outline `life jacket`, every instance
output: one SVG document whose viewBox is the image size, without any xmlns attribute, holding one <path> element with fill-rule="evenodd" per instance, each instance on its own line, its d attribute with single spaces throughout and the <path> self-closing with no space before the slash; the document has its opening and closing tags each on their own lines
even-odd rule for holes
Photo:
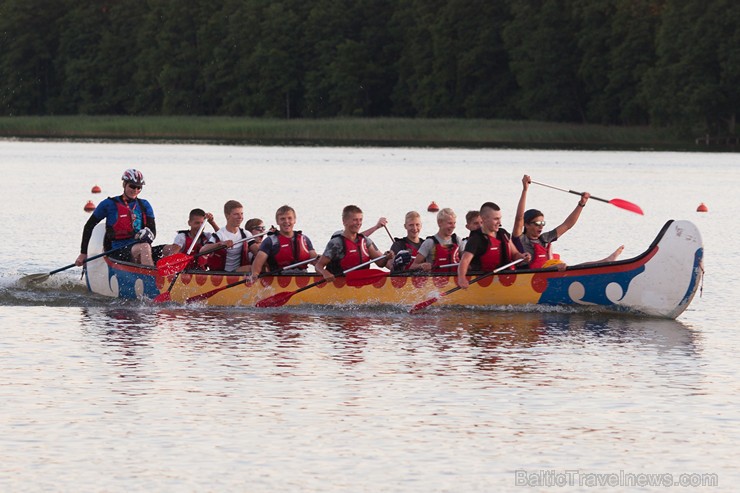
<svg viewBox="0 0 740 493">
<path fill-rule="evenodd" d="M 306 240 L 301 231 L 295 231 L 293 237 L 289 238 L 279 233 L 276 235 L 279 243 L 279 248 L 278 253 L 268 258 L 270 270 L 276 270 L 292 264 L 310 259 L 310 252 Z M 306 269 L 307 265 L 300 268 Z"/>
<path fill-rule="evenodd" d="M 409 241 L 408 237 L 403 237 L 405 238 L 394 238 L 394 242 L 402 242 L 405 246 L 404 250 L 405 249 L 409 251 L 413 258 L 414 257 L 418 254 L 418 248 L 413 244 Z"/>
<path fill-rule="evenodd" d="M 416 245 L 412 244 L 407 237 L 402 238 L 393 238 L 395 243 L 401 243 L 405 246 L 403 249 L 408 251 L 410 256 L 411 260 L 403 266 L 403 270 L 408 271 L 414 259 L 418 253 L 418 249 Z M 399 267 L 393 267 L 397 269 Z"/>
<path fill-rule="evenodd" d="M 209 270 L 214 271 L 224 271 L 226 266 L 227 252 L 228 248 L 223 248 L 214 251 L 208 255 L 206 265 Z M 250 265 L 249 254 L 249 241 L 245 241 L 241 243 L 241 260 L 240 262 L 242 266 L 246 266 Z M 238 228 L 242 239 L 246 238 L 246 233 L 242 228 Z M 214 236 L 218 239 L 217 243 L 221 243 L 221 239 L 216 232 Z"/>
<path fill-rule="evenodd" d="M 354 267 L 370 260 L 370 256 L 367 247 L 366 239 L 364 235 L 358 233 L 358 242 L 356 243 L 345 237 L 341 233 L 333 236 L 332 239 L 339 237 L 342 239 L 342 250 L 338 258 L 334 259 L 327 265 L 327 269 L 334 275 L 338 275 L 350 268 Z M 363 268 L 370 268 L 368 266 Z"/>
<path fill-rule="evenodd" d="M 187 253 L 193 243 L 193 239 L 190 235 L 190 230 L 181 230 L 176 233 L 185 235 L 185 243 L 181 250 L 183 253 Z M 194 255 L 198 253 L 202 246 L 208 242 L 208 238 L 203 234 L 201 234 L 198 239 L 191 253 Z"/>
<path fill-rule="evenodd" d="M 540 242 L 532 243 L 534 254 L 531 260 L 528 265 L 528 269 L 536 269 L 543 268 L 545 263 L 552 258 L 552 250 L 551 243 L 547 244 L 543 246 Z"/>
<path fill-rule="evenodd" d="M 109 197 L 116 204 L 117 210 L 117 220 L 111 227 L 111 239 L 116 240 L 124 240 L 133 238 L 137 232 L 134 228 L 134 214 L 141 213 L 141 221 L 142 228 L 146 226 L 146 214 L 138 199 L 134 199 L 133 204 L 133 208 L 130 208 L 127 203 L 119 197 Z"/>
<path fill-rule="evenodd" d="M 480 229 L 471 232 L 471 237 L 476 236 L 481 237 L 486 246 L 483 254 L 475 255 L 471 263 L 471 270 L 484 271 L 492 271 L 499 267 L 508 263 L 511 256 L 509 249 L 509 235 L 503 228 L 499 228 L 494 238 L 489 235 L 484 233 Z"/>
<path fill-rule="evenodd" d="M 453 233 L 451 237 L 452 244 L 448 245 L 442 245 L 438 240 L 436 236 L 430 236 L 434 243 L 435 247 L 433 251 L 434 257 L 431 268 L 432 272 L 456 272 L 458 267 L 439 268 L 439 266 L 447 264 L 458 263 L 459 261 L 459 247 L 457 235 Z"/>
</svg>

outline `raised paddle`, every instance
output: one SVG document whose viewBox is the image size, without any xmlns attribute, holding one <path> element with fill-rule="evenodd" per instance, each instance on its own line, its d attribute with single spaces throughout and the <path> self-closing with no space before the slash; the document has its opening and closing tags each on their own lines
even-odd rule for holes
<svg viewBox="0 0 740 493">
<path fill-rule="evenodd" d="M 161 303 L 170 301 L 170 293 L 174 286 L 178 278 L 182 271 L 182 269 L 176 273 L 171 282 L 166 292 L 161 293 L 152 300 L 156 303 Z M 194 237 L 192 242 L 186 253 L 190 255 L 204 229 L 207 223 L 204 221 Z"/>
<path fill-rule="evenodd" d="M 244 279 L 230 283 L 224 286 L 216 288 L 207 292 L 203 293 L 187 298 L 185 302 L 188 303 L 192 303 L 205 300 L 222 291 L 248 282 L 246 276 Z M 302 266 L 316 260 L 318 258 L 316 257 L 306 260 L 280 268 L 270 272 L 259 274 L 258 278 L 270 276 L 278 274 L 283 271 Z"/>
<path fill-rule="evenodd" d="M 183 270 L 189 265 L 192 260 L 203 255 L 207 255 L 223 248 L 227 248 L 226 243 L 220 245 L 216 248 L 204 253 L 199 253 L 194 255 L 190 255 L 182 253 L 177 253 L 161 259 L 156 263 L 158 273 L 161 277 L 165 277 L 169 275 L 174 274 Z M 232 246 L 243 243 L 245 241 L 268 234 L 268 232 L 253 235 L 251 238 L 243 238 L 233 243 Z"/>
<path fill-rule="evenodd" d="M 590 195 L 590 199 L 592 199 L 611 204 L 615 206 L 644 216 L 642 209 L 637 205 L 631 202 L 622 199 L 616 198 L 609 200 Z M 531 183 L 543 186 L 557 190 L 581 196 L 584 194 L 573 190 L 568 190 L 531 180 Z"/>
<path fill-rule="evenodd" d="M 301 292 L 326 282 L 326 279 L 322 279 L 307 285 L 294 291 L 290 291 L 280 292 L 274 295 L 259 301 L 254 305 L 258 307 L 276 307 L 284 305 L 294 295 Z M 344 271 L 340 275 L 346 275 L 351 272 L 362 268 L 386 257 L 382 256 L 367 261 Z"/>
<path fill-rule="evenodd" d="M 409 310 L 409 313 L 413 314 L 429 306 L 437 301 L 441 298 L 462 289 L 460 286 L 456 286 L 456 287 L 441 293 L 438 296 L 430 298 L 415 305 Z M 524 259 L 518 259 L 518 260 L 511 262 L 492 271 L 474 278 L 469 281 L 469 284 L 474 284 L 488 277 L 492 276 L 521 262 Z"/>
<path fill-rule="evenodd" d="M 30 274 L 19 279 L 19 282 L 24 283 L 36 283 L 44 281 L 52 275 L 76 266 L 76 264 L 74 263 L 46 273 Z M 91 261 L 110 254 L 122 249 L 126 246 L 121 246 L 87 258 L 83 261 L 83 265 Z"/>
</svg>

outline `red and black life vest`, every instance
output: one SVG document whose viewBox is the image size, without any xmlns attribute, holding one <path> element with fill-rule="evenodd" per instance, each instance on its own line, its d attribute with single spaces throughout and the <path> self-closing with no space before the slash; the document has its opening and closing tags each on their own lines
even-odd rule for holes
<svg viewBox="0 0 740 493">
<path fill-rule="evenodd" d="M 476 252 L 470 265 L 472 271 L 492 271 L 501 266 L 509 263 L 511 256 L 509 249 L 509 235 L 503 228 L 499 228 L 495 236 L 491 236 L 482 232 L 482 230 L 471 231 L 471 239 L 475 236 L 480 238 L 485 246 L 483 253 Z"/>
<path fill-rule="evenodd" d="M 271 255 L 268 259 L 270 270 L 276 270 L 295 263 L 310 259 L 310 252 L 306 240 L 301 231 L 295 231 L 293 237 L 287 237 L 279 233 L 276 235 L 279 243 L 279 251 L 273 256 Z M 308 266 L 302 266 L 301 269 L 306 269 Z"/>
<path fill-rule="evenodd" d="M 459 262 L 459 247 L 457 235 L 453 233 L 451 237 L 452 244 L 448 245 L 442 245 L 439 241 L 436 236 L 427 237 L 433 239 L 435 247 L 433 251 L 434 258 L 433 258 L 431 270 L 433 272 L 457 272 L 457 267 L 440 268 L 440 266 Z"/>
<path fill-rule="evenodd" d="M 133 200 L 133 207 L 129 207 L 128 202 L 119 197 L 111 198 L 117 206 L 117 219 L 111 228 L 113 240 L 124 240 L 133 238 L 137 232 L 134 228 L 134 218 L 137 213 L 141 214 L 141 221 L 142 228 L 146 226 L 146 214 L 138 199 Z"/>
<path fill-rule="evenodd" d="M 527 268 L 532 269 L 538 269 L 543 268 L 545 263 L 552 258 L 552 247 L 551 243 L 546 244 L 543 246 L 539 241 L 535 243 L 532 243 L 534 254 Z"/>
<path fill-rule="evenodd" d="M 339 275 L 348 269 L 354 267 L 370 260 L 370 256 L 367 248 L 367 244 L 365 236 L 361 234 L 356 235 L 358 238 L 357 243 L 340 234 L 332 236 L 332 239 L 339 237 L 342 239 L 342 244 L 343 248 L 338 258 L 334 259 L 327 265 L 327 269 L 334 275 Z M 370 268 L 368 266 L 363 268 Z"/>
<path fill-rule="evenodd" d="M 227 248 L 223 248 L 214 251 L 208 255 L 207 264 L 207 268 L 212 271 L 224 271 L 226 266 Z M 240 262 L 241 266 L 246 266 L 251 265 L 249 258 L 249 241 L 245 241 L 241 243 L 241 260 Z M 238 228 L 242 239 L 246 238 L 246 233 L 242 228 Z M 218 232 L 213 235 L 218 239 L 217 243 L 221 243 L 221 238 L 219 237 Z"/>
<path fill-rule="evenodd" d="M 188 253 L 190 248 L 193 243 L 193 239 L 190 235 L 190 230 L 181 230 L 176 233 L 185 235 L 185 241 L 184 246 L 180 249 L 184 253 Z M 190 253 L 194 255 L 198 253 L 202 246 L 203 246 L 208 242 L 208 238 L 203 234 L 201 234 L 198 239 L 198 240 Z"/>
<path fill-rule="evenodd" d="M 402 242 L 404 245 L 404 249 L 409 251 L 412 257 L 416 257 L 418 253 L 418 247 L 411 242 L 408 237 L 403 237 L 405 238 L 394 238 L 394 242 Z"/>
</svg>

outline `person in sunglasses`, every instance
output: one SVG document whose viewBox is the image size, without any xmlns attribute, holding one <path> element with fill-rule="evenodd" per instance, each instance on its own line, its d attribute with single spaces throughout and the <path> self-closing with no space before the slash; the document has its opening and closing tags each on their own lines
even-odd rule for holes
<svg viewBox="0 0 740 493">
<path fill-rule="evenodd" d="M 106 220 L 106 232 L 104 242 L 104 250 L 116 250 L 110 253 L 110 257 L 118 260 L 133 262 L 145 265 L 153 265 L 156 260 L 162 256 L 162 246 L 152 248 L 151 243 L 155 240 L 156 230 L 154 213 L 151 204 L 146 200 L 138 197 L 145 182 L 142 173 L 135 169 L 126 169 L 122 176 L 123 193 L 116 197 L 109 197 L 100 202 L 83 228 L 81 247 L 81 252 L 75 261 L 76 265 L 81 266 L 86 261 L 88 245 L 94 228 L 102 220 Z"/>
<path fill-rule="evenodd" d="M 581 195 L 575 208 L 560 225 L 549 231 L 545 231 L 546 221 L 543 213 L 536 209 L 529 209 L 525 211 L 528 187 L 531 182 L 530 175 L 524 175 L 522 179 L 523 188 L 517 209 L 512 235 L 513 242 L 522 253 L 530 253 L 531 259 L 528 264 L 520 264 L 520 268 L 539 269 L 550 265 L 549 261 L 555 259 L 552 249 L 552 244 L 576 224 L 582 211 L 589 199 L 590 195 L 587 191 Z M 604 259 L 593 263 L 615 261 L 625 247 L 620 246 L 616 251 Z M 567 265 L 560 260 L 554 264 L 560 270 L 564 270 Z"/>
</svg>

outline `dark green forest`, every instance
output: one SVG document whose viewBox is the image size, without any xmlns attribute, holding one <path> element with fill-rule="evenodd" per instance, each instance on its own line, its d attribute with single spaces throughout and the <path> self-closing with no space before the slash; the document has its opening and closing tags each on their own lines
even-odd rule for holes
<svg viewBox="0 0 740 493">
<path fill-rule="evenodd" d="M 740 101 L 740 2 L 727 0 L 103 0 L 0 0 L 0 98 L 2 115 L 213 115 L 288 118 L 375 117 L 514 119 L 632 126 L 645 125 L 674 128 L 684 134 L 733 135 Z"/>
</svg>

